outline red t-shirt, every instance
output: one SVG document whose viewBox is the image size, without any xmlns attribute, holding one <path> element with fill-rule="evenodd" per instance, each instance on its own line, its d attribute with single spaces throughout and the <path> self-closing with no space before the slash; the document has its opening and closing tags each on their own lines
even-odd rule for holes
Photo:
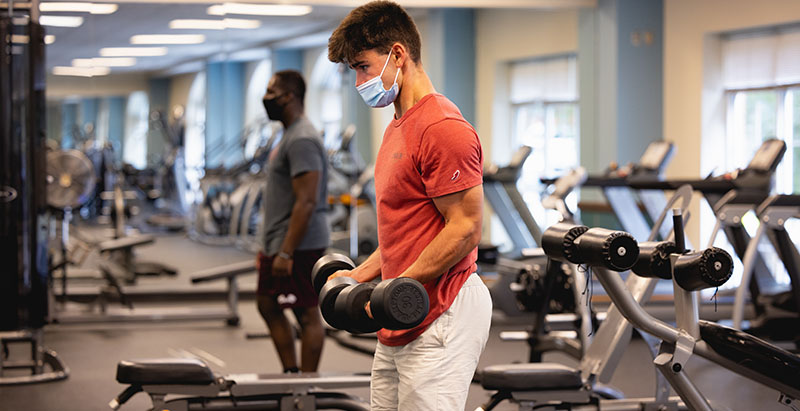
<svg viewBox="0 0 800 411">
<path fill-rule="evenodd" d="M 456 106 L 441 94 L 429 94 L 421 99 L 399 119 L 393 119 L 386 130 L 376 160 L 374 177 L 376 194 L 382 279 L 397 278 L 416 260 L 423 250 L 444 227 L 444 219 L 435 206 L 433 198 L 461 191 L 482 184 L 483 157 L 480 141 L 473 127 L 465 120 Z M 436 279 L 424 284 L 430 299 L 430 312 L 420 325 L 412 329 L 395 331 L 382 329 L 378 332 L 379 342 L 391 346 L 405 345 L 421 335 L 434 320 L 450 307 L 468 276 L 476 270 L 477 248 Z"/>
</svg>

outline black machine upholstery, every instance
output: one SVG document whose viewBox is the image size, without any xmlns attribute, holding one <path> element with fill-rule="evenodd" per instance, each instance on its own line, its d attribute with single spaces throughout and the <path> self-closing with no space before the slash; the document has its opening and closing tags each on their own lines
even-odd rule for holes
<svg viewBox="0 0 800 411">
<path fill-rule="evenodd" d="M 195 359 L 186 359 L 169 358 L 165 359 L 152 359 L 132 361 L 122 361 L 118 363 L 117 372 L 117 381 L 126 384 L 148 385 L 168 384 L 191 385 L 205 385 L 212 384 L 215 378 L 210 368 L 202 361 Z"/>
<path fill-rule="evenodd" d="M 767 377 L 785 384 L 796 389 L 800 390 L 800 357 L 744 332 L 707 321 L 700 321 L 700 330 L 702 338 L 714 351 L 726 358 Z"/>
<path fill-rule="evenodd" d="M 486 367 L 481 373 L 481 385 L 488 390 L 523 391 L 529 391 L 561 389 L 579 389 L 583 384 L 579 370 L 555 363 L 525 363 L 521 364 L 509 364 Z"/>
</svg>

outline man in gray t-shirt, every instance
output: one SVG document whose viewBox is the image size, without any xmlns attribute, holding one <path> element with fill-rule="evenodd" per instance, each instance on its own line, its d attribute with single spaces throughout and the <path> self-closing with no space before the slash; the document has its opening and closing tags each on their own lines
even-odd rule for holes
<svg viewBox="0 0 800 411">
<path fill-rule="evenodd" d="M 284 123 L 284 133 L 280 142 L 270 155 L 265 200 L 265 234 L 263 251 L 259 253 L 257 260 L 259 275 L 257 302 L 259 311 L 266 322 L 285 372 L 316 372 L 323 345 L 324 332 L 316 293 L 311 282 L 311 269 L 327 247 L 330 235 L 327 219 L 327 159 L 320 134 L 304 115 L 305 83 L 300 73 L 290 70 L 275 72 L 269 83 L 263 102 L 269 118 Z M 294 331 L 284 312 L 283 308 L 291 308 L 301 327 L 302 352 L 299 368 L 295 352 Z"/>
</svg>

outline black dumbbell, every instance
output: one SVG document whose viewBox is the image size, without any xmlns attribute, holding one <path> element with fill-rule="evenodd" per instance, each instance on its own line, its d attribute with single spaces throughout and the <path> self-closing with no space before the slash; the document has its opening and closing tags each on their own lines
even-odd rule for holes
<svg viewBox="0 0 800 411">
<path fill-rule="evenodd" d="M 345 329 L 348 322 L 343 314 L 334 309 L 338 294 L 348 286 L 358 284 L 356 280 L 350 277 L 339 277 L 327 282 L 329 276 L 340 270 L 348 270 L 353 269 L 355 265 L 348 257 L 341 254 L 329 254 L 322 257 L 317 261 L 312 269 L 312 282 L 319 295 L 319 301 L 321 312 L 325 321 L 332 327 L 338 329 Z"/>
<path fill-rule="evenodd" d="M 377 323 L 386 329 L 395 330 L 410 329 L 420 324 L 428 314 L 429 308 L 429 300 L 427 292 L 421 283 L 411 278 L 402 277 L 383 281 L 376 286 L 370 297 L 370 310 Z"/>
<path fill-rule="evenodd" d="M 410 329 L 420 324 L 428 314 L 429 308 L 429 298 L 423 285 L 414 279 L 408 278 L 398 278 L 382 281 L 378 284 L 372 283 L 363 283 L 345 286 L 336 298 L 333 317 L 339 319 L 346 318 L 347 325 L 345 330 L 355 334 L 375 332 L 382 328 L 394 330 Z M 368 316 L 364 307 L 370 301 L 370 308 L 373 318 Z"/>
<path fill-rule="evenodd" d="M 371 333 L 376 332 L 382 328 L 375 319 L 369 317 L 365 309 L 365 305 L 370 299 L 377 284 L 371 282 L 366 282 L 347 286 L 337 295 L 334 307 L 334 317 L 338 319 L 342 318 L 346 319 L 346 325 L 340 328 L 354 334 Z"/>
<path fill-rule="evenodd" d="M 333 253 L 325 255 L 319 259 L 316 262 L 312 269 L 311 275 L 312 283 L 317 293 L 320 294 L 323 287 L 326 283 L 329 276 L 340 270 L 351 270 L 355 268 L 355 265 L 350 258 L 342 254 Z"/>
<path fill-rule="evenodd" d="M 360 283 L 349 277 L 339 277 L 327 282 L 328 277 L 337 271 L 353 269 L 354 265 L 348 257 L 340 254 L 329 254 L 319 259 L 312 269 L 312 281 L 319 294 L 320 305 L 323 317 L 331 327 L 354 333 L 365 333 L 374 332 L 382 328 L 396 330 L 413 328 L 424 320 L 429 310 L 429 300 L 425 288 L 418 281 L 408 278 L 401 278 L 383 281 L 378 284 L 372 283 Z M 364 308 L 368 300 L 374 319 L 369 318 Z"/>
</svg>

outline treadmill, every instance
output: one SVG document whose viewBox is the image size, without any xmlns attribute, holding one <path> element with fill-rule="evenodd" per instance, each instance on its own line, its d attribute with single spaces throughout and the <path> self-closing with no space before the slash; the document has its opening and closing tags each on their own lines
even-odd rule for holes
<svg viewBox="0 0 800 411">
<path fill-rule="evenodd" d="M 776 139 L 768 139 L 763 142 L 746 168 L 719 176 L 696 180 L 678 180 L 656 181 L 633 180 L 629 181 L 631 187 L 644 190 L 673 190 L 682 185 L 689 184 L 696 191 L 701 193 L 716 215 L 716 224 L 708 244 L 713 244 L 719 231 L 724 232 L 735 253 L 741 261 L 745 262 L 748 246 L 753 241 L 742 223 L 744 215 L 751 211 L 755 211 L 763 201 L 767 200 L 774 183 L 774 174 L 786 150 L 786 142 Z M 771 290 L 777 287 L 775 280 L 758 248 L 756 243 L 750 251 L 751 255 L 748 260 L 748 270 L 753 273 L 747 285 L 751 295 L 758 296 L 765 290 Z M 774 233 L 767 236 L 777 251 L 783 247 Z M 756 316 L 762 315 L 763 311 L 756 305 Z"/>
<path fill-rule="evenodd" d="M 781 194 L 770 196 L 759 205 L 756 211 L 760 224 L 758 230 L 748 245 L 743 264 L 742 284 L 750 283 L 753 267 L 760 240 L 766 235 L 775 249 L 789 277 L 790 282 L 788 291 L 776 292 L 771 295 L 755 294 L 750 290 L 750 298 L 754 306 L 756 315 L 747 325 L 743 319 L 748 287 L 739 287 L 736 291 L 736 296 L 733 311 L 733 327 L 739 329 L 746 329 L 751 334 L 776 341 L 793 341 L 793 351 L 800 349 L 800 254 L 785 227 L 785 223 L 791 218 L 800 218 L 800 195 L 788 195 Z"/>
<path fill-rule="evenodd" d="M 485 168 L 483 176 L 483 184 L 484 196 L 500 220 L 512 243 L 512 250 L 506 254 L 511 258 L 517 258 L 522 257 L 522 250 L 538 247 L 542 232 L 540 226 L 535 220 L 516 185 L 521 175 L 523 165 L 532 152 L 532 148 L 528 146 L 521 146 L 513 154 L 510 162 L 505 166 L 499 167 L 493 164 Z"/>
<path fill-rule="evenodd" d="M 662 189 L 643 189 L 636 192 L 629 187 L 629 181 L 641 181 L 650 182 L 661 181 L 666 168 L 674 156 L 675 148 L 673 143 L 665 141 L 656 141 L 649 144 L 638 163 L 631 164 L 610 170 L 602 175 L 591 175 L 583 182 L 582 187 L 595 187 L 600 189 L 621 225 L 623 230 L 630 233 L 636 238 L 647 238 L 650 233 L 652 221 L 656 221 L 667 202 Z M 671 222 L 667 221 L 658 231 L 662 238 L 667 238 L 672 229 Z M 552 178 L 542 178 L 542 184 L 553 184 L 556 180 Z M 642 213 L 640 202 L 646 213 Z"/>
</svg>

